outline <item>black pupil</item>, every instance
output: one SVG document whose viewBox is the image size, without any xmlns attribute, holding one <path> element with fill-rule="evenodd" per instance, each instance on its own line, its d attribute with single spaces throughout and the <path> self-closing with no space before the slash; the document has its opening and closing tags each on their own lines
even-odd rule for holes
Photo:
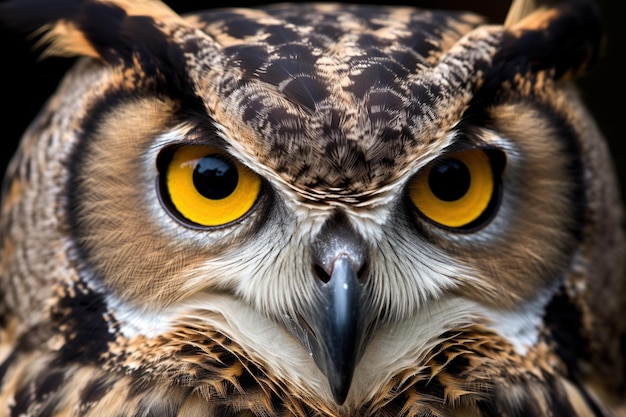
<svg viewBox="0 0 626 417">
<path fill-rule="evenodd" d="M 470 186 L 470 172 L 466 165 L 456 159 L 448 158 L 435 165 L 430 171 L 428 179 L 429 186 L 434 195 L 441 200 L 450 202 L 458 200 L 466 194 Z"/>
<path fill-rule="evenodd" d="M 209 199 L 216 200 L 226 198 L 234 192 L 238 182 L 238 175 L 237 168 L 231 160 L 219 154 L 211 154 L 202 158 L 197 164 L 193 173 L 193 182 L 195 187 L 200 194 Z"/>
</svg>

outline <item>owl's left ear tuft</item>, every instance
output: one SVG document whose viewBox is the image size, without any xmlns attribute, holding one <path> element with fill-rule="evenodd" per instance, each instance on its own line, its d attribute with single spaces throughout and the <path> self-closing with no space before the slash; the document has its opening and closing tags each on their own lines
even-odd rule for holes
<svg viewBox="0 0 626 417">
<path fill-rule="evenodd" d="M 586 70 L 596 62 L 600 54 L 604 35 L 600 10 L 592 0 L 539 1 L 515 0 L 504 25 L 511 35 L 502 46 L 500 55 L 495 59 L 502 65 L 510 68 L 512 61 L 517 68 L 525 68 L 533 72 L 551 69 L 556 79 L 575 77 Z"/>
<path fill-rule="evenodd" d="M 121 60 L 131 60 L 133 55 L 148 56 L 158 60 L 161 55 L 166 55 L 167 37 L 164 31 L 168 23 L 182 19 L 159 0 L 11 0 L 0 4 L 0 19 L 4 25 L 17 30 L 29 32 L 40 39 L 36 46 L 46 46 L 41 56 L 90 56 L 104 61 L 113 62 Z"/>
</svg>

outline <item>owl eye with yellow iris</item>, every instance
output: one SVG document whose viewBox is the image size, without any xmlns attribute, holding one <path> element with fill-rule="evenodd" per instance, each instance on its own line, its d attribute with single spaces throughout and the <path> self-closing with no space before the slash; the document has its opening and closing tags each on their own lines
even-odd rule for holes
<svg viewBox="0 0 626 417">
<path fill-rule="evenodd" d="M 432 162 L 418 173 L 410 182 L 408 190 L 410 199 L 420 213 L 430 221 L 447 228 L 465 230 L 478 228 L 487 224 L 495 212 L 499 201 L 500 193 L 500 175 L 503 163 L 502 155 L 481 149 L 472 149 L 445 155 Z"/>
<path fill-rule="evenodd" d="M 225 225 L 240 219 L 251 210 L 257 200 L 261 190 L 261 181 L 260 177 L 222 150 L 208 146 L 186 145 L 175 148 L 161 169 L 161 196 L 172 213 L 181 220 L 196 226 L 213 227 Z"/>
</svg>

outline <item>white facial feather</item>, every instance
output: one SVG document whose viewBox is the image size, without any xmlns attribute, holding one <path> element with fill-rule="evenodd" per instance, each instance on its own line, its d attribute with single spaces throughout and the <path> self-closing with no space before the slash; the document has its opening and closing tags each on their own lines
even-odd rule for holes
<svg viewBox="0 0 626 417">
<path fill-rule="evenodd" d="M 476 323 L 491 323 L 494 331 L 507 338 L 519 353 L 523 354 L 537 342 L 541 318 L 550 295 L 546 292 L 519 309 L 507 312 L 487 308 L 475 302 L 462 297 L 443 298 L 429 303 L 408 319 L 383 326 L 374 337 L 356 369 L 351 392 L 347 400 L 346 406 L 364 401 L 373 396 L 398 372 L 411 368 L 424 359 L 438 343 L 442 342 L 441 335 L 452 329 L 457 329 Z M 333 398 L 325 377 L 315 365 L 311 356 L 298 341 L 288 334 L 282 326 L 260 314 L 246 302 L 224 294 L 210 293 L 199 293 L 182 303 L 158 314 L 134 308 L 108 295 L 107 302 L 112 306 L 121 325 L 120 330 L 129 339 L 139 336 L 156 337 L 177 325 L 205 323 L 208 328 L 215 328 L 242 346 L 254 360 L 265 365 L 275 375 L 297 387 L 300 391 L 314 395 L 322 394 L 329 401 Z"/>
</svg>

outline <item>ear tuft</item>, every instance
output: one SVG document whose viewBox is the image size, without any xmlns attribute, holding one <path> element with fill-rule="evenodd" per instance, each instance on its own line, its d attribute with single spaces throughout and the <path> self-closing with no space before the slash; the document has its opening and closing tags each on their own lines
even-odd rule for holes
<svg viewBox="0 0 626 417">
<path fill-rule="evenodd" d="M 36 46 L 46 46 L 41 56 L 89 56 L 106 61 L 121 59 L 130 59 L 131 54 L 142 47 L 146 48 L 155 43 L 151 37 L 158 37 L 160 42 L 165 37 L 163 31 L 169 22 L 180 21 L 180 17 L 163 3 L 155 0 L 11 0 L 0 4 L 0 16 L 3 24 L 16 30 L 29 32 L 38 39 Z"/>
<path fill-rule="evenodd" d="M 517 57 L 521 68 L 524 61 L 531 71 L 539 71 L 551 68 L 556 79 L 574 77 L 585 71 L 598 60 L 604 34 L 599 9 L 592 0 L 567 0 L 558 2 L 534 0 L 514 0 L 514 1 L 504 26 L 512 35 L 503 47 L 500 58 L 503 62 L 515 60 L 511 57 Z"/>
<path fill-rule="evenodd" d="M 510 27 L 517 23 L 537 9 L 537 6 L 535 0 L 513 0 L 510 7 L 504 23 L 504 27 Z"/>
</svg>

